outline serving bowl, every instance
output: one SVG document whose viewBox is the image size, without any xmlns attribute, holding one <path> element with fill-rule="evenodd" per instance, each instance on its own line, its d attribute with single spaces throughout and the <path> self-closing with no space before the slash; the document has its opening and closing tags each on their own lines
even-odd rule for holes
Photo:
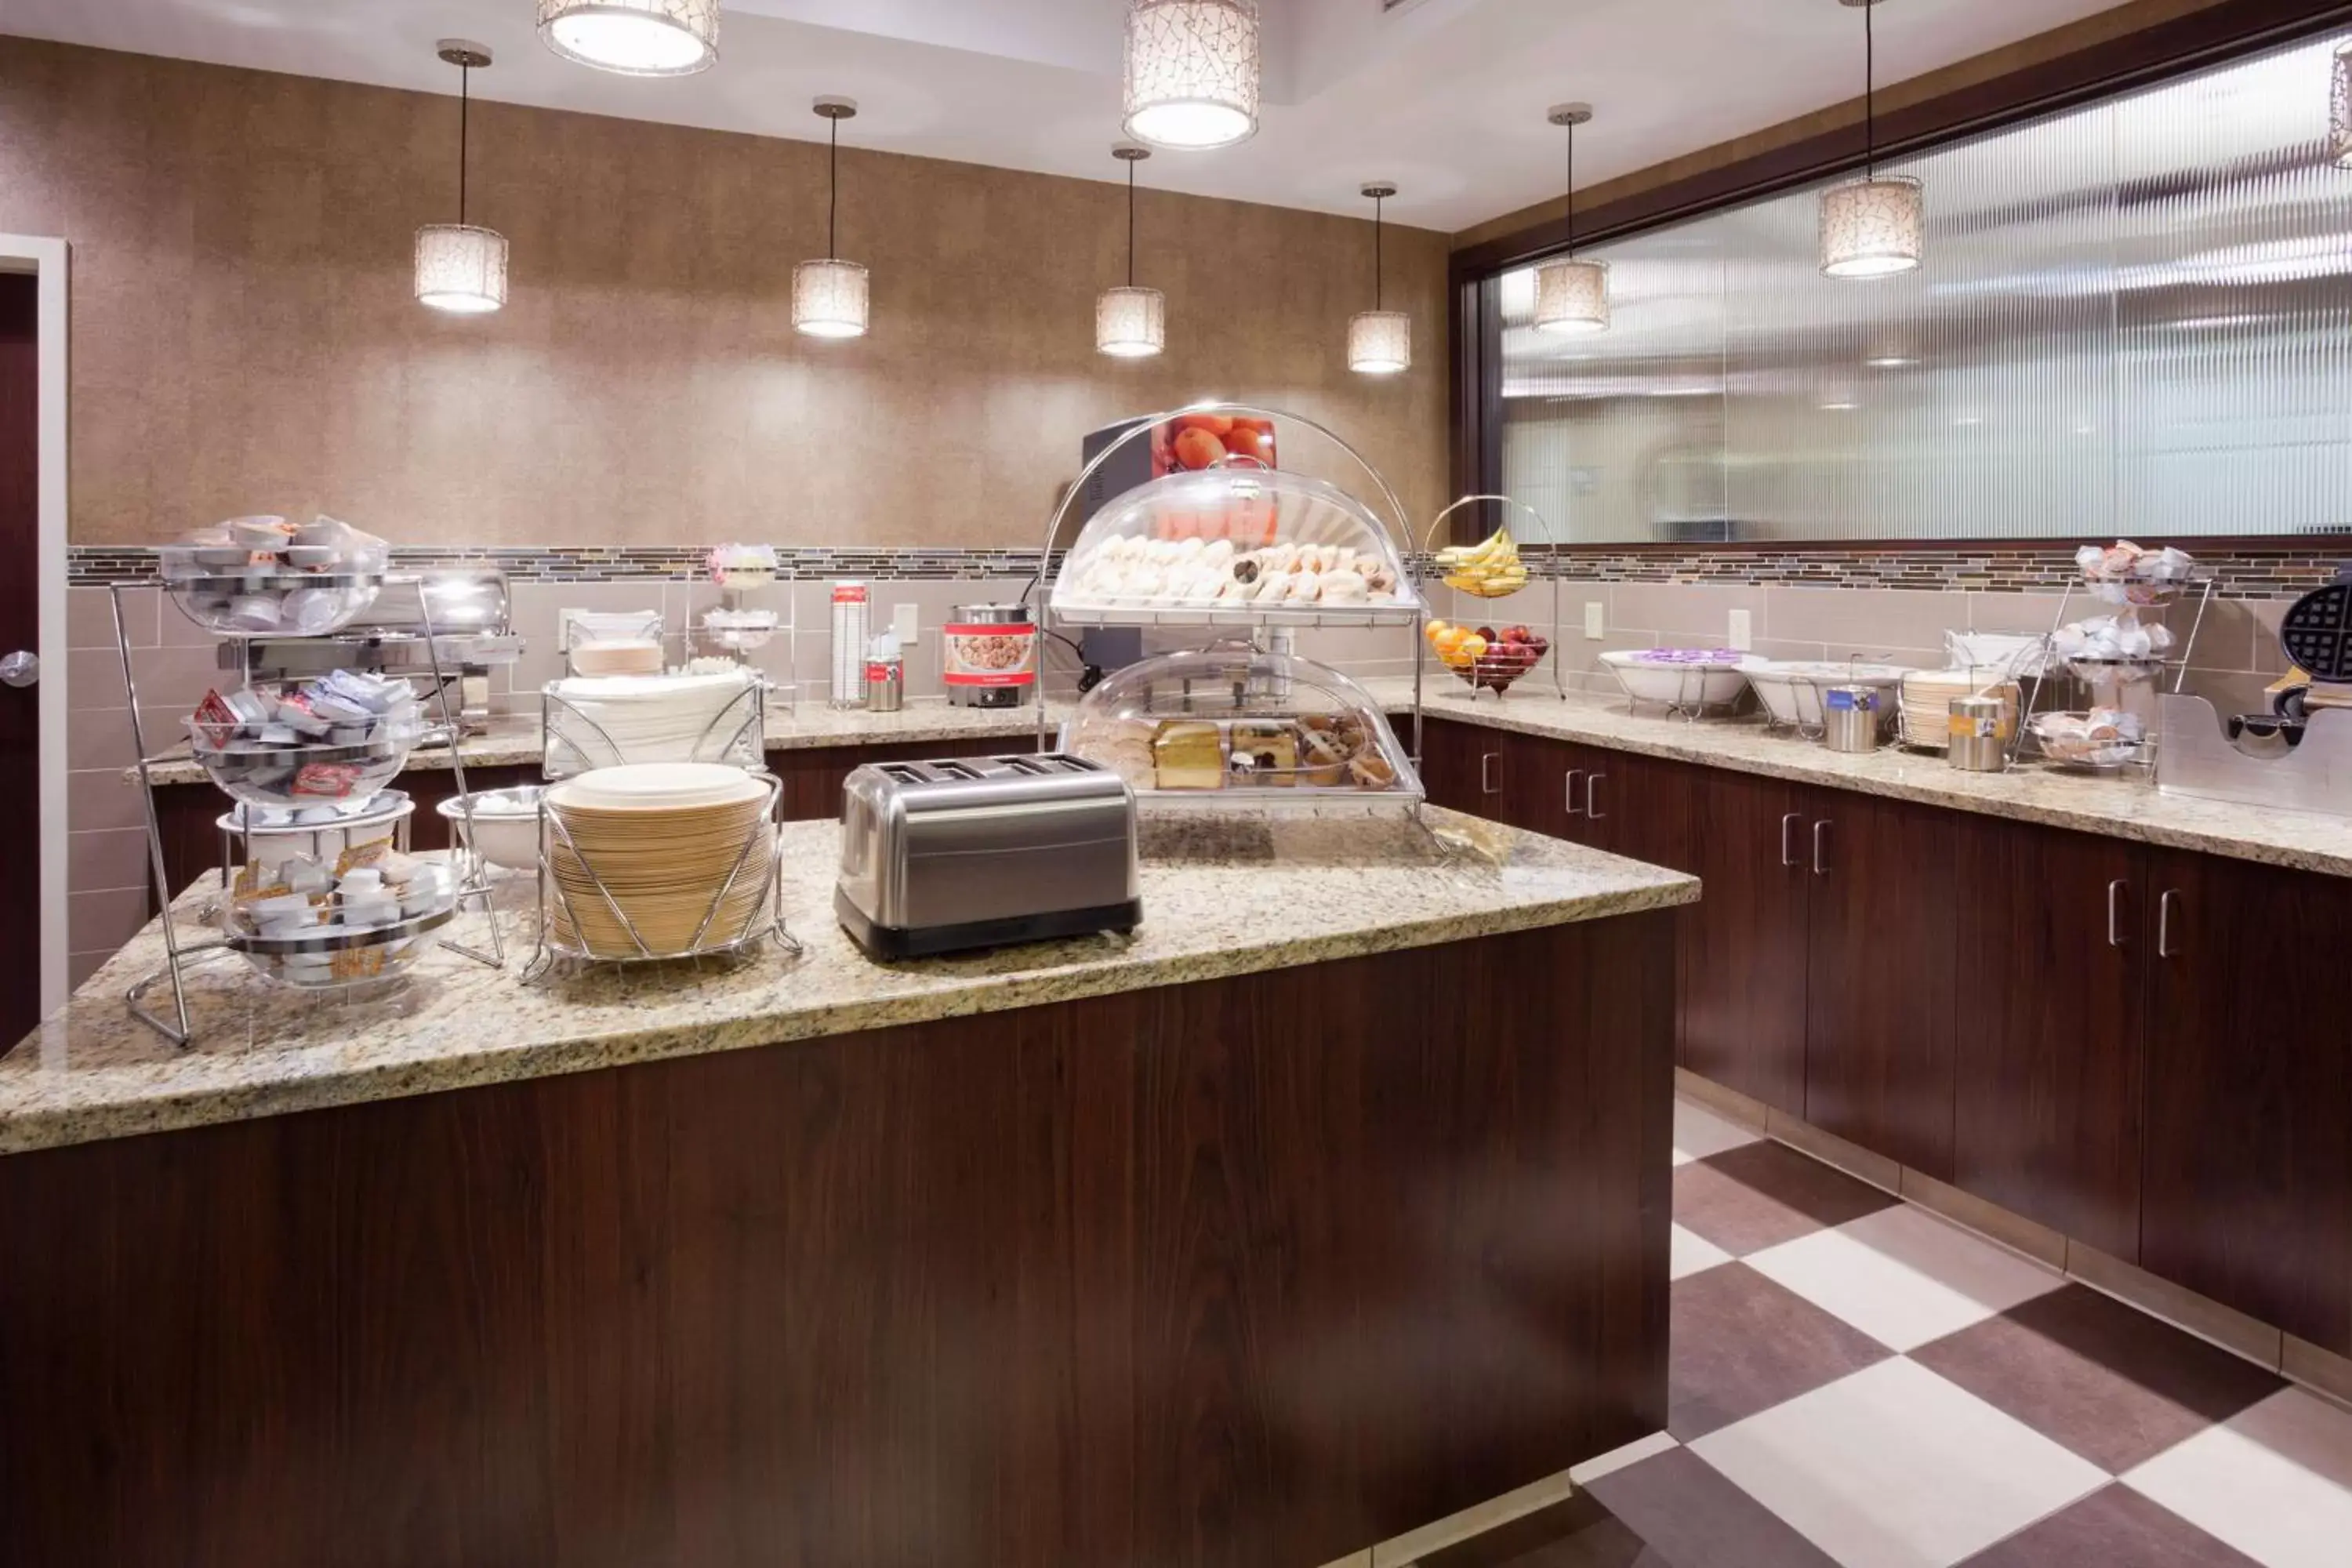
<svg viewBox="0 0 2352 1568">
<path fill-rule="evenodd" d="M 1652 649 L 1604 652 L 1601 658 L 1633 701 L 1653 703 L 1685 710 L 1724 709 L 1735 704 L 1748 686 L 1748 670 L 1762 661 L 1753 657 L 1718 650 Z"/>
<path fill-rule="evenodd" d="M 1814 730 L 1825 725 L 1822 692 L 1836 686 L 1867 686 L 1884 693 L 1881 707 L 1890 711 L 1897 706 L 1895 697 L 1906 671 L 1900 667 L 1880 664 L 1756 659 L 1743 672 L 1775 722 Z"/>
<path fill-rule="evenodd" d="M 544 785 L 522 785 L 509 788 L 473 792 L 442 800 L 436 808 L 462 843 L 468 833 L 475 851 L 488 864 L 509 869 L 528 870 L 535 868 L 538 859 L 539 817 Z"/>
<path fill-rule="evenodd" d="M 411 968 L 439 942 L 441 930 L 455 918 L 456 900 L 454 892 L 433 910 L 387 924 L 361 928 L 324 926 L 290 935 L 263 936 L 234 926 L 224 933 L 224 942 L 258 973 L 277 983 L 309 991 L 364 984 L 394 979 Z"/>
<path fill-rule="evenodd" d="M 356 744 L 276 744 L 238 737 L 240 726 L 193 719 L 187 721 L 194 754 L 215 785 L 239 802 L 259 806 L 294 808 L 369 800 L 386 787 L 404 765 L 410 752 L 425 733 L 425 725 L 415 720 L 384 721 L 368 741 Z"/>
</svg>

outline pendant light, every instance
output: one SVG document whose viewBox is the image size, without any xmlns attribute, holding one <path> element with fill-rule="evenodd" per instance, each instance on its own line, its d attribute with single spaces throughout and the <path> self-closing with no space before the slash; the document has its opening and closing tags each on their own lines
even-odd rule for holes
<svg viewBox="0 0 2352 1568">
<path fill-rule="evenodd" d="M 1250 138 L 1258 128 L 1261 58 L 1258 0 L 1129 0 L 1125 34 L 1123 127 L 1129 136 L 1171 152 L 1226 147 Z"/>
<path fill-rule="evenodd" d="M 1925 241 L 1924 188 L 1920 180 L 1906 176 L 1880 176 L 1875 170 L 1874 8 L 1885 0 L 1838 0 L 1842 5 L 1864 11 L 1865 49 L 1865 168 L 1863 179 L 1833 186 L 1822 193 L 1820 207 L 1820 269 L 1831 278 L 1862 279 L 1887 277 L 1916 269 L 1923 260 Z"/>
<path fill-rule="evenodd" d="M 856 116 L 856 105 L 848 99 L 829 97 L 815 100 L 814 112 L 827 121 L 831 130 L 829 162 L 828 249 L 826 258 L 803 261 L 793 271 L 793 320 L 795 329 L 803 334 L 824 338 L 852 338 L 865 335 L 868 325 L 868 278 L 866 267 L 837 258 L 838 132 L 840 121 Z"/>
<path fill-rule="evenodd" d="M 467 224 L 467 158 L 470 70 L 489 67 L 492 56 L 485 45 L 446 38 L 436 46 L 437 57 L 461 69 L 460 142 L 458 166 L 458 222 L 453 225 L 425 225 L 416 231 L 414 253 L 414 288 L 416 300 L 428 306 L 450 313 L 475 314 L 497 311 L 506 302 L 509 242 L 497 231 Z"/>
<path fill-rule="evenodd" d="M 2338 47 L 2334 56 L 2330 141 L 2331 160 L 2337 168 L 2352 170 L 2352 41 Z"/>
<path fill-rule="evenodd" d="M 1368 375 L 1393 375 L 1409 368 L 1411 363 L 1411 317 L 1405 312 L 1382 310 L 1382 211 L 1385 200 L 1397 195 L 1397 186 L 1386 182 L 1362 185 L 1360 195 L 1375 201 L 1375 310 L 1355 315 L 1350 321 L 1348 337 L 1348 358 L 1350 370 Z"/>
<path fill-rule="evenodd" d="M 1128 182 L 1128 258 L 1126 285 L 1105 290 L 1098 299 L 1096 315 L 1097 347 L 1102 354 L 1122 358 L 1143 358 L 1160 354 L 1165 346 L 1165 300 L 1161 290 L 1135 285 L 1135 165 L 1150 155 L 1150 149 L 1135 143 L 1122 143 L 1113 148 L 1113 156 L 1126 164 Z"/>
<path fill-rule="evenodd" d="M 698 73 L 716 63 L 720 0 L 538 0 L 538 27 L 543 40 L 558 56 L 600 69 L 634 76 L 679 76 Z"/>
<path fill-rule="evenodd" d="M 1585 334 L 1606 331 L 1611 323 L 1608 263 L 1575 258 L 1575 178 L 1574 150 L 1576 128 L 1591 121 L 1593 111 L 1589 104 L 1572 103 L 1553 106 L 1548 112 L 1548 121 L 1568 131 L 1568 243 L 1566 255 L 1541 262 L 1537 268 L 1535 326 L 1544 331 L 1563 334 Z"/>
</svg>

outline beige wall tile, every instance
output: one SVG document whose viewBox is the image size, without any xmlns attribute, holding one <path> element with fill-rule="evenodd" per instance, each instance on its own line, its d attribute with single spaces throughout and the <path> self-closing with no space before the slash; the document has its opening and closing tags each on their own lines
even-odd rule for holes
<svg viewBox="0 0 2352 1568">
<path fill-rule="evenodd" d="M 68 832 L 68 886 L 71 892 L 94 891 L 129 888 L 144 889 L 149 880 L 149 852 L 147 837 L 143 829 L 112 829 L 99 831 Z"/>
<path fill-rule="evenodd" d="M 68 639 L 69 649 L 116 649 L 117 642 L 110 593 L 103 587 L 74 587 L 68 590 Z M 160 592 L 152 588 L 132 587 L 123 590 L 124 629 L 133 647 L 153 646 L 157 640 Z"/>
<path fill-rule="evenodd" d="M 68 773 L 69 827 L 75 832 L 137 827 L 143 829 L 144 820 L 137 787 L 124 779 L 119 767 Z"/>
<path fill-rule="evenodd" d="M 842 247 L 873 269 L 873 332 L 854 343 L 803 340 L 789 327 L 790 260 L 824 243 L 824 145 L 478 101 L 474 114 L 473 210 L 512 243 L 510 302 L 489 318 L 441 318 L 410 298 L 412 227 L 448 203 L 448 97 L 12 39 L 0 66 L 0 231 L 69 234 L 75 244 L 71 536 L 80 542 L 152 542 L 240 511 L 331 512 L 405 542 L 658 543 L 750 536 L 781 542 L 1035 545 L 1087 429 L 1218 391 L 1321 419 L 1374 455 L 1414 517 L 1433 516 L 1446 492 L 1446 236 L 1391 226 L 1386 250 L 1390 292 L 1420 323 L 1415 368 L 1391 382 L 1351 376 L 1343 365 L 1343 323 L 1369 289 L 1369 226 L 1361 219 L 1145 191 L 1139 204 L 1147 273 L 1169 295 L 1170 352 L 1144 364 L 1112 363 L 1092 349 L 1092 302 L 1119 268 L 1124 232 L 1115 184 L 843 149 Z M 1344 461 L 1300 433 L 1285 442 L 1284 465 L 1339 478 Z"/>
<path fill-rule="evenodd" d="M 1834 588 L 1774 587 L 1765 590 L 1769 634 L 1777 637 L 1824 642 L 1834 658 L 1853 653 L 1875 653 L 1895 648 L 1940 648 L 1946 629 L 1969 626 L 1970 609 L 1968 595 L 1903 590 L 1864 590 Z"/>
<path fill-rule="evenodd" d="M 144 889 L 131 889 L 71 892 L 68 897 L 69 951 L 77 952 L 112 952 L 135 934 L 147 920 L 147 894 Z"/>
<path fill-rule="evenodd" d="M 1730 611 L 1742 608 L 1749 612 L 1752 636 L 1781 635 L 1768 625 L 1767 589 L 1759 587 L 1634 583 L 1616 584 L 1612 595 L 1612 624 L 1626 628 L 1640 628 L 1657 632 L 1670 629 L 1699 638 L 1706 646 L 1728 646 Z"/>
<path fill-rule="evenodd" d="M 68 988 L 77 990 L 91 977 L 113 954 L 114 949 L 109 948 L 95 951 L 71 953 L 68 958 Z"/>
</svg>

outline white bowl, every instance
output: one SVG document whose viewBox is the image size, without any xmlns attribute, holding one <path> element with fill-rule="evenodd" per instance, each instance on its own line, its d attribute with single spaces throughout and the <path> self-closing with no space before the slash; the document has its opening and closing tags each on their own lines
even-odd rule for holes
<svg viewBox="0 0 2352 1568">
<path fill-rule="evenodd" d="M 1898 705 L 1895 698 L 1905 669 L 1890 665 L 1805 661 L 1757 660 L 1745 671 L 1747 679 L 1776 722 L 1816 729 L 1824 723 L 1821 692 L 1834 686 L 1853 685 L 1872 687 L 1882 692 L 1882 710 L 1892 710 Z"/>
<path fill-rule="evenodd" d="M 476 792 L 442 800 L 436 810 L 451 824 L 452 837 L 457 837 L 470 808 L 473 847 L 487 863 L 509 869 L 526 870 L 536 868 L 538 858 L 540 802 L 544 786 L 526 785 L 512 788 Z"/>
<path fill-rule="evenodd" d="M 1640 651 L 1604 652 L 1601 658 L 1633 700 L 1688 710 L 1728 707 L 1736 702 L 1747 685 L 1747 670 L 1761 661 L 1752 657 L 1699 662 L 1661 663 L 1645 660 Z"/>
</svg>

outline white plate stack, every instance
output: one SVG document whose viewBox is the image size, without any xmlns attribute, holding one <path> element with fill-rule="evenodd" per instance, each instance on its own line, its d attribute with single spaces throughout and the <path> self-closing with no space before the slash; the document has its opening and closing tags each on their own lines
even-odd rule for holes
<svg viewBox="0 0 2352 1568">
<path fill-rule="evenodd" d="M 2000 679 L 1995 672 L 1981 668 L 1959 668 L 1932 671 L 1916 670 L 1903 675 L 1900 688 L 1902 738 L 1906 745 L 1941 752 L 1950 749 L 1950 702 L 1956 699 L 1982 695 L 2001 697 L 2005 701 L 2005 718 L 2009 732 L 2013 732 L 2021 706 L 2021 691 L 2016 681 Z"/>
<path fill-rule="evenodd" d="M 749 668 L 693 675 L 597 678 L 575 677 L 550 683 L 547 694 L 561 700 L 550 712 L 551 746 L 567 740 L 590 766 L 735 761 L 757 763 L 760 739 L 752 736 L 748 757 L 737 757 L 734 743 L 756 714 L 756 702 L 748 695 L 757 678 Z"/>
</svg>

